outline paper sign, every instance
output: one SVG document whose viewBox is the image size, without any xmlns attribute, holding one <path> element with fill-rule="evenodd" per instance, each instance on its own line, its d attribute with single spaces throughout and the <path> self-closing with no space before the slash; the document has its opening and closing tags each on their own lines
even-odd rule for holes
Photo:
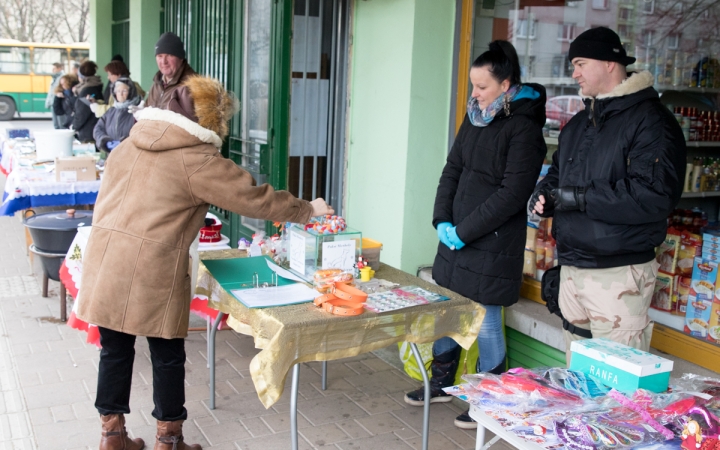
<svg viewBox="0 0 720 450">
<path fill-rule="evenodd" d="M 74 171 L 61 171 L 59 172 L 60 176 L 60 181 L 63 182 L 77 182 L 77 172 L 73 170 Z"/>
<path fill-rule="evenodd" d="M 341 240 L 343 241 L 326 242 L 322 244 L 323 249 L 322 262 L 322 269 L 326 269 L 335 268 L 345 270 L 351 270 L 355 263 L 355 252 L 356 244 L 355 240 Z"/>
<path fill-rule="evenodd" d="M 303 275 L 305 274 L 305 238 L 301 235 L 293 231 L 290 231 L 289 260 L 291 269 L 296 271 Z"/>
</svg>

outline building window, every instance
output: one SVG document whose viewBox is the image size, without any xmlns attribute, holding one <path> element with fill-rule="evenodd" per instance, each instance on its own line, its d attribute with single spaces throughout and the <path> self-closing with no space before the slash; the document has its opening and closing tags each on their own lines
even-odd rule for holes
<svg viewBox="0 0 720 450">
<path fill-rule="evenodd" d="M 566 3 L 566 7 L 570 7 L 575 8 L 578 6 L 578 1 L 567 1 Z"/>
<path fill-rule="evenodd" d="M 666 40 L 668 49 L 677 49 L 679 48 L 680 38 L 680 34 L 678 33 L 672 33 L 667 36 Z"/>
<path fill-rule="evenodd" d="M 655 0 L 643 0 L 641 8 L 642 8 L 642 12 L 649 15 L 654 13 Z"/>
<path fill-rule="evenodd" d="M 645 46 L 650 47 L 654 46 L 655 42 L 655 31 L 653 30 L 644 30 L 643 33 L 643 42 Z"/>
<path fill-rule="evenodd" d="M 618 35 L 620 36 L 621 40 L 626 40 L 631 39 L 632 35 L 631 27 L 627 25 L 618 25 Z"/>
<path fill-rule="evenodd" d="M 633 9 L 631 8 L 624 7 L 620 7 L 619 12 L 619 17 L 621 20 L 625 20 L 627 21 L 632 20 L 633 16 Z"/>
<path fill-rule="evenodd" d="M 569 42 L 573 40 L 574 36 L 574 24 L 562 23 L 558 25 L 558 41 Z"/>
<path fill-rule="evenodd" d="M 592 0 L 592 8 L 598 10 L 608 10 L 609 8 L 609 0 Z"/>
<path fill-rule="evenodd" d="M 532 20 L 522 19 L 517 21 L 516 32 L 516 36 L 519 38 L 528 38 L 534 39 L 536 36 L 536 32 L 537 20 Z M 529 24 L 529 30 L 527 29 Z"/>
<path fill-rule="evenodd" d="M 683 5 L 682 1 L 678 1 L 672 6 L 671 10 L 671 14 L 675 15 L 676 16 L 682 16 L 683 12 Z M 710 9 L 706 9 L 705 12 L 706 12 Z"/>
</svg>

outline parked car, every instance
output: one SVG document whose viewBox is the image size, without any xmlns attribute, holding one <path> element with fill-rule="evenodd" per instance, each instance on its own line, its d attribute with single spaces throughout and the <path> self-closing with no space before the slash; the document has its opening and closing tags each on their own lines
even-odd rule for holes
<svg viewBox="0 0 720 450">
<path fill-rule="evenodd" d="M 569 120 L 576 114 L 584 109 L 584 105 L 580 96 L 576 95 L 563 95 L 549 98 L 546 103 L 546 116 L 548 120 L 553 120 L 559 122 L 559 129 L 562 129 Z"/>
</svg>

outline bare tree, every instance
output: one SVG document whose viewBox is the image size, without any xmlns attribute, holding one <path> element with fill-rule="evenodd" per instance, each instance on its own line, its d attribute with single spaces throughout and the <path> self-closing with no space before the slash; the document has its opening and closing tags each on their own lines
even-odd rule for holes
<svg viewBox="0 0 720 450">
<path fill-rule="evenodd" d="M 0 37 L 22 41 L 49 42 L 86 42 L 89 34 L 89 0 L 0 0 Z"/>
</svg>

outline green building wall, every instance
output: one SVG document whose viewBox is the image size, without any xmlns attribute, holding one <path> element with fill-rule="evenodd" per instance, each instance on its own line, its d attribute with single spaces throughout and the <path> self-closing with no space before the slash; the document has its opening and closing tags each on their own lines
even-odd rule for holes
<svg viewBox="0 0 720 450">
<path fill-rule="evenodd" d="M 351 62 L 348 155 L 346 185 L 346 216 L 352 227 L 362 230 L 363 235 L 383 242 L 382 261 L 413 274 L 419 266 L 433 262 L 438 240 L 431 223 L 435 192 L 448 150 L 448 119 L 450 114 L 455 6 L 454 0 L 411 0 L 375 1 L 355 0 Z"/>
</svg>

